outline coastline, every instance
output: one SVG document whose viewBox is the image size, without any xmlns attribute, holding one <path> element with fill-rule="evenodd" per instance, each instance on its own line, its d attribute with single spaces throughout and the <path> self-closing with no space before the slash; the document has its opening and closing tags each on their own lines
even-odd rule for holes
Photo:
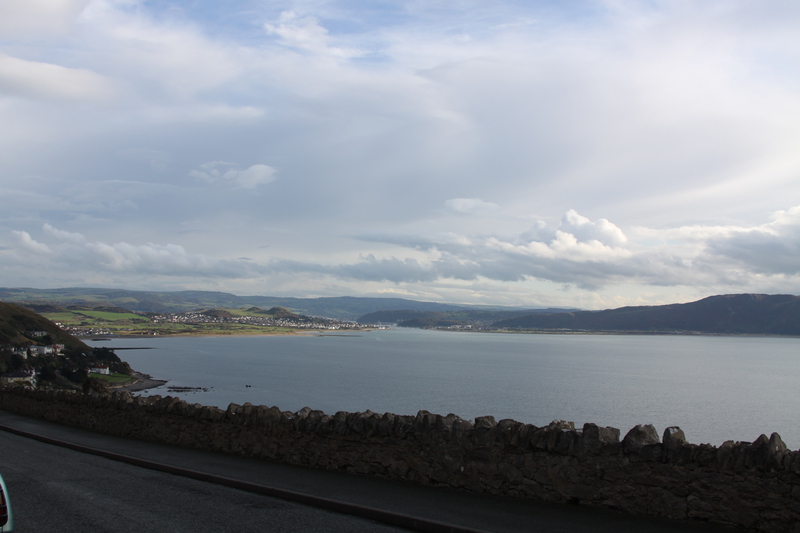
<svg viewBox="0 0 800 533">
<path fill-rule="evenodd" d="M 150 375 L 137 372 L 133 373 L 137 379 L 132 383 L 118 387 L 115 389 L 130 392 L 139 392 L 160 387 L 166 384 L 169 380 L 160 380 L 152 378 Z"/>
<path fill-rule="evenodd" d="M 232 332 L 228 333 L 212 332 L 193 332 L 167 333 L 155 335 L 133 334 L 115 334 L 104 336 L 101 339 L 96 336 L 78 336 L 78 338 L 84 341 L 103 342 L 112 342 L 116 339 L 143 339 L 166 338 L 191 337 L 222 337 L 255 336 L 275 337 L 284 336 L 299 336 L 311 334 L 317 334 L 329 330 L 312 330 L 304 330 L 281 332 L 276 333 L 255 331 L 251 332 Z M 116 348 L 107 346 L 112 349 L 126 349 L 124 348 Z M 371 331 L 366 329 L 361 331 Z"/>
</svg>

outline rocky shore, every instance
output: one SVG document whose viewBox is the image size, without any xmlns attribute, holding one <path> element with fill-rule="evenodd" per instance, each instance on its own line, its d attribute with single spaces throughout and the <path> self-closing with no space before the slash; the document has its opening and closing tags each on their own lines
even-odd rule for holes
<svg viewBox="0 0 800 533">
<path fill-rule="evenodd" d="M 137 392 L 157 388 L 166 384 L 167 380 L 161 380 L 153 379 L 152 376 L 145 374 L 136 372 L 134 375 L 137 379 L 132 383 L 119 387 L 119 390 L 130 392 Z"/>
</svg>

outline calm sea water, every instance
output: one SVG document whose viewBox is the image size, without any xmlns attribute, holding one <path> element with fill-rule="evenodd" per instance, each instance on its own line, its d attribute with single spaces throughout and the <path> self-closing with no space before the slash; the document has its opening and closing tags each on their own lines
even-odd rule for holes
<svg viewBox="0 0 800 533">
<path fill-rule="evenodd" d="M 341 410 L 413 414 L 422 409 L 445 415 L 452 412 L 468 420 L 486 414 L 544 426 L 554 419 L 572 420 L 580 427 L 585 421 L 620 428 L 623 436 L 634 424 L 654 424 L 660 434 L 667 426 L 681 426 L 690 442 L 719 445 L 726 440 L 753 441 L 762 433 L 778 432 L 793 450 L 800 446 L 800 338 L 671 336 L 482 334 L 399 329 L 364 332 L 356 335 L 312 336 L 203 337 L 127 339 L 91 343 L 98 346 L 152 348 L 144 350 L 119 350 L 118 355 L 137 370 L 168 381 L 170 386 L 203 387 L 207 392 L 169 393 L 164 387 L 145 393 L 178 396 L 193 403 L 226 407 L 230 403 L 250 402 L 295 411 L 307 406 L 331 414 Z"/>
</svg>

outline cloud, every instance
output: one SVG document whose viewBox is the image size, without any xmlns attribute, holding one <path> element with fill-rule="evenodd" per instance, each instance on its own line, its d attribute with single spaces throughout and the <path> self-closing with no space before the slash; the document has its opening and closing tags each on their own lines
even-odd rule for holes
<svg viewBox="0 0 800 533">
<path fill-rule="evenodd" d="M 238 170 L 234 169 L 224 170 L 225 168 L 234 166 L 233 162 L 215 161 L 201 165 L 200 170 L 196 170 L 190 171 L 189 175 L 203 181 L 213 184 L 231 184 L 240 189 L 254 189 L 262 185 L 270 183 L 276 179 L 276 170 L 268 165 L 262 164 L 253 165 L 244 170 Z"/>
<path fill-rule="evenodd" d="M 631 263 L 634 253 L 622 245 L 628 240 L 620 229 L 604 219 L 593 222 L 571 210 L 565 215 L 559 228 L 547 228 L 537 225 L 539 235 L 549 234 L 552 238 L 545 240 L 516 238 L 482 237 L 469 237 L 452 233 L 421 236 L 386 236 L 383 241 L 427 252 L 425 259 L 376 258 L 372 253 L 355 263 L 334 265 L 311 264 L 287 261 L 274 262 L 269 267 L 282 271 L 313 271 L 346 278 L 370 281 L 411 282 L 431 282 L 442 279 L 473 281 L 483 278 L 501 281 L 521 281 L 527 279 L 540 279 L 592 288 L 599 287 L 625 276 L 646 276 L 639 266 Z M 382 240 L 378 234 L 368 237 L 373 242 Z M 610 244 L 602 243 L 598 238 L 605 240 Z M 577 236 L 568 230 L 576 231 Z"/>
<path fill-rule="evenodd" d="M 356 50 L 336 47 L 330 44 L 332 40 L 327 29 L 319 24 L 317 18 L 310 16 L 299 16 L 295 11 L 283 11 L 275 24 L 269 23 L 264 24 L 264 27 L 269 34 L 277 35 L 284 46 L 311 53 L 342 58 L 352 58 L 362 54 Z"/>
<path fill-rule="evenodd" d="M 726 227 L 722 226 L 682 228 L 678 230 L 636 230 L 636 234 L 646 236 L 646 242 L 631 241 L 621 229 L 606 219 L 591 220 L 570 209 L 557 226 L 549 226 L 540 220 L 533 229 L 515 237 L 468 237 L 451 234 L 400 237 L 386 234 L 382 241 L 427 252 L 424 259 L 377 258 L 372 254 L 350 264 L 329 265 L 283 261 L 275 262 L 268 267 L 280 271 L 312 271 L 351 279 L 400 283 L 429 282 L 444 279 L 471 281 L 482 279 L 509 282 L 537 280 L 594 290 L 620 283 L 644 286 L 723 286 L 747 290 L 754 286 L 746 272 L 755 272 L 768 276 L 760 281 L 762 285 L 784 281 L 788 275 L 800 287 L 800 207 L 775 213 L 773 222 L 757 228 Z M 373 242 L 382 240 L 378 234 L 369 237 Z M 662 233 L 664 238 L 653 239 Z"/>
<path fill-rule="evenodd" d="M 551 228 L 540 220 L 527 232 L 520 237 L 524 241 L 545 241 L 570 239 L 569 235 L 576 243 L 590 243 L 594 241 L 601 244 L 616 246 L 623 244 L 628 241 L 622 230 L 607 220 L 602 218 L 594 222 L 579 214 L 572 209 L 563 215 L 560 225 L 556 228 Z"/>
<path fill-rule="evenodd" d="M 48 254 L 52 251 L 47 245 L 33 240 L 29 233 L 22 231 L 14 231 L 13 233 L 17 240 L 23 251 L 30 252 L 34 254 Z"/>
<path fill-rule="evenodd" d="M 0 3 L 0 40 L 12 38 L 16 39 L 35 40 L 46 38 L 52 38 L 54 34 L 58 35 L 66 32 L 89 2 L 89 0 L 9 0 Z"/>
<path fill-rule="evenodd" d="M 0 258 L 15 257 L 16 264 L 56 265 L 64 272 L 144 276 L 160 279 L 248 280 L 293 276 L 297 282 L 308 275 L 361 283 L 394 283 L 401 291 L 420 284 L 432 287 L 446 283 L 468 283 L 480 287 L 489 282 L 513 283 L 542 282 L 596 292 L 615 285 L 645 288 L 670 287 L 682 290 L 688 287 L 726 288 L 726 292 L 758 292 L 758 288 L 800 287 L 800 206 L 775 213 L 769 223 L 749 228 L 740 226 L 700 226 L 661 230 L 636 228 L 631 231 L 633 239 L 608 220 L 591 220 L 570 209 L 556 226 L 539 221 L 534 232 L 551 238 L 531 238 L 532 231 L 513 236 L 462 236 L 455 234 L 398 237 L 388 235 L 382 241 L 406 248 L 406 253 L 387 255 L 366 254 L 353 261 L 323 262 L 276 258 L 265 261 L 256 258 L 222 259 L 202 254 L 191 254 L 182 245 L 91 241 L 80 233 L 64 231 L 45 223 L 43 232 L 56 242 L 38 242 L 26 231 L 15 231 L 16 244 L 0 252 Z M 372 243 L 382 240 L 378 234 L 372 236 Z"/>
<path fill-rule="evenodd" d="M 56 99 L 83 101 L 95 101 L 105 99 L 113 93 L 112 83 L 105 77 L 85 69 L 75 68 L 68 68 L 54 64 L 24 60 L 0 52 L 0 94 L 10 95 L 27 98 Z"/>
<path fill-rule="evenodd" d="M 488 202 L 475 198 L 455 198 L 446 201 L 445 204 L 446 208 L 454 212 L 466 214 L 474 214 L 476 215 L 489 214 L 498 210 L 499 206 L 494 203 Z"/>
<path fill-rule="evenodd" d="M 44 224 L 43 229 L 46 233 L 62 241 L 77 245 L 81 245 L 86 242 L 86 238 L 82 234 L 63 231 L 56 228 L 49 224 Z"/>
<path fill-rule="evenodd" d="M 43 228 L 45 233 L 57 240 L 52 245 L 36 241 L 26 231 L 15 231 L 19 245 L 15 250 L 19 262 L 28 262 L 40 268 L 43 261 L 55 268 L 68 272 L 74 270 L 90 273 L 105 273 L 175 277 L 229 278 L 234 279 L 258 275 L 257 270 L 250 261 L 218 259 L 206 255 L 189 253 L 182 246 L 171 244 L 164 245 L 149 243 L 136 245 L 124 242 L 111 243 L 91 242 L 79 233 L 62 231 L 46 223 Z"/>
<path fill-rule="evenodd" d="M 785 1 L 630 2 L 605 1 L 582 4 L 543 2 L 303 2 L 143 2 L 135 0 L 0 2 L 0 109 L 0 133 L 0 189 L 6 202 L 0 221 L 0 262 L 37 257 L 36 266 L 3 271 L 7 279 L 42 280 L 103 280 L 129 286 L 161 268 L 174 284 L 220 283 L 253 291 L 372 290 L 390 289 L 491 300 L 491 293 L 546 299 L 639 297 L 669 287 L 694 292 L 768 289 L 798 292 L 796 213 L 791 209 L 766 219 L 800 195 L 800 105 L 796 22 L 800 7 Z M 217 263 L 250 256 L 251 262 Z"/>
<path fill-rule="evenodd" d="M 709 238 L 707 253 L 710 255 L 733 260 L 748 271 L 760 274 L 794 276 L 800 275 L 800 206 L 777 212 L 773 215 L 773 221 L 758 227 L 749 229 L 734 229 L 726 234 Z"/>
</svg>

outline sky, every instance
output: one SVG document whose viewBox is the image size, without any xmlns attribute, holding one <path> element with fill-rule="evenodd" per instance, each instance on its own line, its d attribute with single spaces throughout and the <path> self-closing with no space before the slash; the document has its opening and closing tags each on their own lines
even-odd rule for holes
<svg viewBox="0 0 800 533">
<path fill-rule="evenodd" d="M 108 287 L 141 290 L 212 290 L 244 295 L 297 296 L 390 296 L 440 302 L 533 307 L 562 306 L 596 309 L 693 301 L 716 293 L 800 293 L 800 3 L 795 0 L 492 0 L 161 0 L 1 0 L 0 5 L 0 287 Z"/>
</svg>

